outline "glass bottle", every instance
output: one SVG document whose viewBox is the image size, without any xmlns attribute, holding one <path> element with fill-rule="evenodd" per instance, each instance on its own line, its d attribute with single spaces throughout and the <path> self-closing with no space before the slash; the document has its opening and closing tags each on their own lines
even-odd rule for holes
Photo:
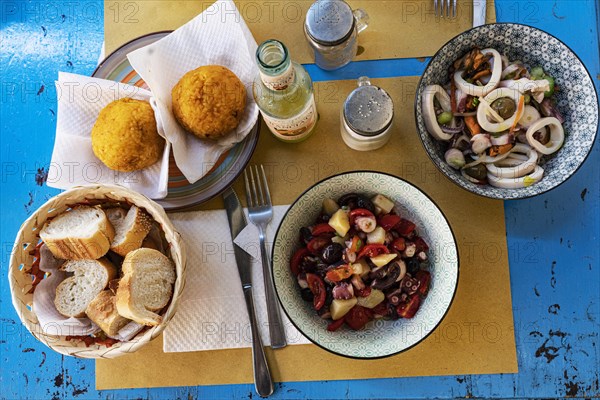
<svg viewBox="0 0 600 400">
<path fill-rule="evenodd" d="M 299 64 L 291 60 L 286 45 L 276 40 L 267 40 L 258 46 L 256 56 L 259 72 L 253 83 L 253 96 L 267 125 L 275 136 L 279 139 L 286 142 L 298 142 L 307 138 L 315 129 L 318 117 L 313 91 L 312 80 L 304 68 Z"/>
</svg>

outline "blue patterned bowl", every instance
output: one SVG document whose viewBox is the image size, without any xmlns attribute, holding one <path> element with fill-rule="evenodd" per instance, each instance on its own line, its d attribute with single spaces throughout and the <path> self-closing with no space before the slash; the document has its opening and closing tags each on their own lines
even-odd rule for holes
<svg viewBox="0 0 600 400">
<path fill-rule="evenodd" d="M 322 348 L 338 355 L 355 358 L 368 359 L 386 357 L 406 350 L 423 340 L 437 327 L 446 314 L 454 297 L 458 281 L 458 251 L 453 233 L 444 214 L 425 193 L 402 179 L 382 173 L 366 171 L 344 173 L 328 178 L 312 186 L 293 203 L 282 220 L 275 237 L 272 253 L 274 282 L 277 294 L 285 312 L 290 320 L 303 335 Z M 430 269 L 432 280 L 430 291 L 414 318 L 391 321 L 378 320 L 370 323 L 363 330 L 355 331 L 345 326 L 334 332 L 326 331 L 327 321 L 318 316 L 311 305 L 301 298 L 299 287 L 289 267 L 290 259 L 299 246 L 299 231 L 301 227 L 312 225 L 321 211 L 322 202 L 326 198 L 336 199 L 350 191 L 369 195 L 382 194 L 395 202 L 402 215 L 416 223 L 418 232 L 429 244 Z"/>
<path fill-rule="evenodd" d="M 418 85 L 415 103 L 415 113 L 417 128 L 422 143 L 431 159 L 440 171 L 456 184 L 469 191 L 482 196 L 498 199 L 517 199 L 531 197 L 548 191 L 556 187 L 573 175 L 586 159 L 592 148 L 598 128 L 598 99 L 590 74 L 575 53 L 557 38 L 541 30 L 529 26 L 510 23 L 500 23 L 477 27 L 462 33 L 448 42 L 432 57 Z M 510 60 L 521 60 L 530 67 L 541 65 L 544 71 L 555 78 L 556 84 L 560 88 L 555 96 L 559 110 L 566 119 L 564 125 L 566 138 L 563 146 L 557 153 L 543 158 L 544 177 L 536 184 L 520 189 L 501 189 L 486 185 L 476 185 L 463 178 L 460 173 L 449 166 L 444 160 L 445 144 L 437 141 L 427 132 L 421 110 L 422 93 L 425 87 L 432 84 L 445 84 L 448 80 L 448 67 L 457 59 L 475 46 L 482 48 L 494 48 L 502 54 L 506 54 Z"/>
</svg>

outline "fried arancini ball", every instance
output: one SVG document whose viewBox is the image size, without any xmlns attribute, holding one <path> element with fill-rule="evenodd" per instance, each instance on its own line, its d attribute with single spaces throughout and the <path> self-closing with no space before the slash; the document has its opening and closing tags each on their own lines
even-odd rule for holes
<svg viewBox="0 0 600 400">
<path fill-rule="evenodd" d="M 127 172 L 139 170 L 150 166 L 157 162 L 161 157 L 164 149 L 165 141 L 158 133 L 153 109 L 148 102 L 129 98 L 124 98 L 110 103 L 102 109 L 93 127 L 91 135 L 93 152 L 108 168 L 119 171 Z"/>
<path fill-rule="evenodd" d="M 186 73 L 172 90 L 172 98 L 173 112 L 177 120 L 186 130 L 203 139 L 217 139 L 230 132 L 237 127 L 243 115 L 246 104 L 246 90 L 244 85 L 234 73 L 225 67 L 216 65 L 210 65 L 201 67 Z"/>
</svg>

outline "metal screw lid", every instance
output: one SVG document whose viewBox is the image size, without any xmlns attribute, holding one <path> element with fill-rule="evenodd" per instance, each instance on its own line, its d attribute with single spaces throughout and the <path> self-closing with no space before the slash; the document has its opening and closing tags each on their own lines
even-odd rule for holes
<svg viewBox="0 0 600 400">
<path fill-rule="evenodd" d="M 391 125 L 393 117 L 393 101 L 386 91 L 376 86 L 372 85 L 367 77 L 361 77 L 358 81 L 359 86 L 349 95 L 344 104 L 344 118 L 349 127 L 358 134 L 364 136 L 375 136 L 383 132 Z"/>
<path fill-rule="evenodd" d="M 342 43 L 349 38 L 354 27 L 355 21 L 352 10 L 348 4 L 341 0 L 316 0 L 308 10 L 305 21 L 305 26 L 307 34 L 316 42 L 322 45 L 333 46 Z"/>
</svg>

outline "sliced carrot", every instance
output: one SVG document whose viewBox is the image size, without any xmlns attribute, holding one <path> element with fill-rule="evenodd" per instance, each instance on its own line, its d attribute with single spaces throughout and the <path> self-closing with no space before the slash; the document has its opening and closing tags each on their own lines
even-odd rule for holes
<svg viewBox="0 0 600 400">
<path fill-rule="evenodd" d="M 489 155 L 490 157 L 494 157 L 498 155 L 504 154 L 511 150 L 512 149 L 514 145 L 510 143 L 509 144 L 501 145 L 494 145 L 489 148 Z"/>
<path fill-rule="evenodd" d="M 516 113 L 516 117 L 509 131 L 511 134 L 515 131 L 516 126 L 523 115 L 524 109 L 524 105 L 525 97 L 521 94 L 519 101 Z"/>
<path fill-rule="evenodd" d="M 472 137 L 473 136 L 482 132 L 480 125 L 479 125 L 475 116 L 465 116 L 464 119 L 466 125 Z"/>
</svg>

